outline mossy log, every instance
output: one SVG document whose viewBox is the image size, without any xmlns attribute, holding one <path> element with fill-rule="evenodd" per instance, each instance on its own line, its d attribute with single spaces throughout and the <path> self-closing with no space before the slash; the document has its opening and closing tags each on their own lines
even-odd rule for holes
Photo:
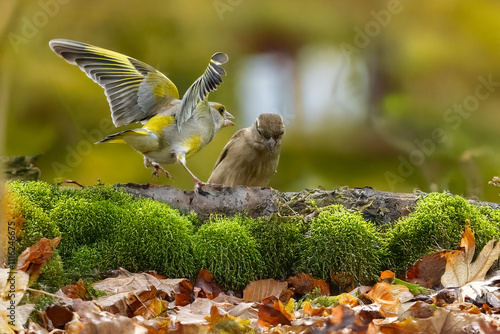
<svg viewBox="0 0 500 334">
<path fill-rule="evenodd" d="M 77 188 L 30 181 L 12 181 L 7 184 L 7 220 L 16 224 L 17 233 L 16 248 L 19 252 L 42 238 L 62 237 L 56 253 L 46 266 L 36 284 L 48 291 L 57 290 L 61 285 L 81 279 L 99 280 L 110 270 L 122 267 L 134 272 L 152 270 L 168 277 L 185 277 L 193 279 L 201 268 L 208 269 L 219 283 L 229 289 L 240 289 L 253 280 L 260 278 L 284 279 L 295 273 L 308 273 L 333 283 L 331 274 L 347 274 L 359 283 L 372 283 L 382 270 L 391 269 L 401 276 L 417 259 L 441 249 L 456 249 L 467 224 L 475 234 L 476 250 L 480 250 L 491 239 L 500 240 L 500 204 L 472 201 L 446 193 L 429 193 L 396 194 L 370 189 L 304 190 L 297 193 L 284 193 L 268 188 L 204 186 L 195 193 L 166 186 L 129 184 L 92 186 Z"/>
<path fill-rule="evenodd" d="M 300 192 L 291 192 L 283 193 L 271 188 L 249 188 L 240 186 L 230 187 L 207 185 L 201 187 L 198 192 L 182 190 L 169 186 L 160 186 L 152 184 L 144 184 L 128 183 L 116 185 L 121 189 L 135 196 L 145 197 L 166 203 L 184 213 L 194 211 L 200 218 L 205 219 L 211 214 L 220 213 L 229 216 L 241 213 L 253 218 L 278 214 L 285 216 L 310 214 L 314 212 L 315 208 L 338 204 L 350 209 L 361 212 L 365 219 L 377 224 L 386 224 L 408 214 L 413 210 L 418 199 L 427 194 L 422 192 L 406 193 L 395 193 L 375 190 L 371 187 L 357 188 L 341 188 L 334 190 L 307 189 Z M 500 203 L 482 202 L 470 200 L 471 204 L 482 206 L 487 205 L 495 209 L 500 209 Z"/>
</svg>

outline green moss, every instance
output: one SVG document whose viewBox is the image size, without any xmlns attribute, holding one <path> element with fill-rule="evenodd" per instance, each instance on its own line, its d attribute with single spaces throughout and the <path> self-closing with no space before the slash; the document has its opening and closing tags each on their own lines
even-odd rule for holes
<svg viewBox="0 0 500 334">
<path fill-rule="evenodd" d="M 266 278 L 271 278 L 280 279 L 289 277 L 292 273 L 301 256 L 301 243 L 307 230 L 307 226 L 301 217 L 284 217 L 274 216 L 267 218 L 252 219 L 244 216 L 238 216 L 233 219 L 248 229 L 252 237 L 257 241 L 263 262 L 263 269 L 262 276 Z"/>
<path fill-rule="evenodd" d="M 339 302 L 339 295 L 335 296 L 320 296 L 314 299 L 310 302 L 313 307 L 326 307 L 337 306 Z"/>
<path fill-rule="evenodd" d="M 58 299 L 44 294 L 37 294 L 35 298 L 33 298 L 32 294 L 28 292 L 25 295 L 23 302 L 26 304 L 35 304 L 34 309 L 31 313 L 28 320 L 39 324 L 45 322 L 44 313 L 47 308 L 51 305 L 58 302 Z"/>
<path fill-rule="evenodd" d="M 66 269 L 65 276 L 69 282 L 74 282 L 80 279 L 93 282 L 104 278 L 105 273 L 116 268 L 116 266 L 113 260 L 113 254 L 111 251 L 109 246 L 104 242 L 87 245 L 84 245 L 76 249 L 68 258 L 65 262 L 65 267 Z"/>
<path fill-rule="evenodd" d="M 304 238 L 302 255 L 298 270 L 326 280 L 330 278 L 330 273 L 350 273 L 356 282 L 371 282 L 378 276 L 380 268 L 381 244 L 381 238 L 373 224 L 365 221 L 360 213 L 347 211 L 343 206 L 335 205 L 321 210 L 318 216 L 312 219 L 310 225 L 310 236 Z"/>
<path fill-rule="evenodd" d="M 191 246 L 191 238 L 193 234 L 193 228 L 190 220 L 165 204 L 146 199 L 138 199 L 110 186 L 95 186 L 82 189 L 74 188 L 60 188 L 41 182 L 12 182 L 7 186 L 12 196 L 11 207 L 14 215 L 21 216 L 25 219 L 18 241 L 19 252 L 32 245 L 42 237 L 53 238 L 61 235 L 61 241 L 58 247 L 66 271 L 64 275 L 66 279 L 75 281 L 82 277 L 89 279 L 101 278 L 106 271 L 121 266 L 134 271 L 147 270 L 155 270 L 170 277 L 194 277 L 195 267 Z M 54 275 L 60 275 L 62 270 L 50 271 Z M 64 277 L 54 277 L 50 278 L 55 282 Z"/>
<path fill-rule="evenodd" d="M 132 195 L 128 194 L 112 185 L 98 185 L 94 186 L 90 186 L 83 189 L 75 188 L 63 188 L 62 193 L 65 197 L 71 197 L 71 198 L 84 200 L 88 202 L 97 202 L 108 201 L 113 203 L 118 206 L 122 206 L 126 205 L 131 201 L 135 199 Z"/>
<path fill-rule="evenodd" d="M 8 191 L 13 194 L 17 196 L 25 204 L 30 203 L 35 206 L 40 208 L 45 211 L 51 210 L 61 194 L 59 188 L 51 186 L 45 182 L 37 181 L 32 182 L 22 181 L 15 181 L 8 183 Z M 25 205 L 21 205 L 22 207 Z"/>
<path fill-rule="evenodd" d="M 102 290 L 96 289 L 92 286 L 92 283 L 89 283 L 88 281 L 83 283 L 87 291 L 88 299 L 90 299 L 94 300 L 107 295 L 107 293 L 106 292 Z"/>
<path fill-rule="evenodd" d="M 9 204 L 12 217 L 10 218 L 21 217 L 25 220 L 21 228 L 22 230 L 17 232 L 17 242 L 16 251 L 18 256 L 24 249 L 31 246 L 44 237 L 51 239 L 61 236 L 58 226 L 51 220 L 46 211 L 35 202 L 30 201 L 31 196 L 18 192 L 16 193 L 11 193 L 11 200 Z"/>
<path fill-rule="evenodd" d="M 471 228 L 475 234 L 476 249 L 478 253 L 486 243 L 493 238 L 498 239 L 500 232 L 498 225 L 499 213 L 486 208 L 481 208 L 470 204 L 464 198 L 444 193 L 432 193 L 419 201 L 413 212 L 409 215 L 398 220 L 387 233 L 387 249 L 389 253 L 388 265 L 399 273 L 403 272 L 421 257 L 440 250 L 457 248 L 465 228 L 466 220 L 470 222 Z M 493 221 L 488 220 L 493 218 Z"/>
<path fill-rule="evenodd" d="M 496 228 L 500 229 L 500 210 L 496 209 L 491 208 L 493 207 L 487 206 L 480 206 L 482 207 L 478 207 L 479 212 L 483 215 L 485 219 L 489 220 Z"/>
<path fill-rule="evenodd" d="M 361 214 L 351 212 L 338 205 L 319 210 L 319 214 L 306 224 L 302 217 L 278 217 L 252 219 L 242 215 L 231 218 L 213 217 L 207 222 L 200 221 L 194 213 L 185 216 L 165 204 L 148 199 L 136 198 L 112 186 L 96 186 L 83 188 L 61 188 L 41 182 L 10 182 L 8 187 L 12 200 L 10 206 L 12 217 L 22 216 L 25 220 L 17 240 L 18 253 L 37 242 L 42 237 L 53 238 L 61 236 L 61 241 L 53 258 L 47 264 L 37 284 L 45 290 L 53 291 L 62 285 L 74 282 L 81 278 L 88 282 L 103 278 L 106 272 L 121 266 L 131 271 L 154 270 L 169 277 L 185 277 L 193 279 L 199 269 L 208 268 L 218 282 L 232 289 L 241 289 L 252 280 L 260 278 L 284 278 L 296 272 L 304 272 L 329 280 L 330 272 L 351 274 L 356 282 L 370 282 L 383 268 L 382 263 L 401 272 L 422 256 L 440 249 L 456 249 L 464 229 L 465 221 L 469 220 L 476 237 L 477 253 L 489 239 L 500 237 L 500 211 L 487 207 L 475 207 L 461 197 L 434 193 L 420 200 L 414 212 L 392 224 L 385 233 L 378 232 L 373 224 L 363 220 Z"/>
<path fill-rule="evenodd" d="M 178 210 L 170 208 L 168 205 L 148 199 L 138 199 L 129 203 L 125 208 L 128 213 L 127 217 L 118 222 L 115 232 L 111 241 L 114 249 L 116 263 L 123 267 L 133 271 L 146 270 L 155 270 L 168 277 L 183 277 L 194 278 L 195 272 L 195 265 L 191 245 L 193 230 L 190 220 L 180 214 Z"/>
<path fill-rule="evenodd" d="M 55 250 L 52 256 L 42 268 L 42 272 L 37 281 L 34 283 L 34 287 L 41 290 L 54 293 L 61 287 L 67 284 L 68 282 L 65 278 L 63 264 L 63 262 L 57 250 Z"/>
<path fill-rule="evenodd" d="M 58 226 L 62 236 L 62 240 L 58 248 L 64 258 L 68 258 L 70 254 L 81 246 L 111 240 L 112 236 L 115 232 L 116 228 L 128 213 L 111 201 L 102 201 L 92 202 L 87 199 L 81 198 L 77 199 L 69 197 L 59 201 L 51 212 L 50 217 Z"/>
<path fill-rule="evenodd" d="M 251 281 L 257 279 L 260 275 L 262 268 L 262 258 L 259 252 L 257 243 L 250 235 L 247 229 L 238 223 L 238 218 L 234 219 L 229 219 L 218 216 L 210 218 L 212 219 L 200 228 L 193 237 L 193 245 L 194 255 L 198 265 L 199 269 L 204 268 L 209 270 L 214 276 L 216 281 L 231 289 L 242 289 Z"/>
</svg>

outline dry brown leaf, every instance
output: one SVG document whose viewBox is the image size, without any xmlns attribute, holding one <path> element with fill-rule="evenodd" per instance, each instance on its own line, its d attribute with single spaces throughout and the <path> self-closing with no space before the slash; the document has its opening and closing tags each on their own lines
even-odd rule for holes
<svg viewBox="0 0 500 334">
<path fill-rule="evenodd" d="M 356 312 L 350 308 L 344 305 L 339 305 L 331 308 L 331 315 L 325 319 L 325 321 L 317 323 L 316 326 L 320 327 L 318 332 L 323 333 L 366 333 L 368 326 L 374 318 L 380 316 L 377 312 Z"/>
<path fill-rule="evenodd" d="M 475 250 L 475 244 L 474 235 L 467 224 L 460 245 L 460 250 L 446 253 L 446 270 L 441 279 L 441 284 L 445 287 L 462 287 L 470 282 L 483 280 L 487 272 L 495 260 L 497 260 L 500 254 L 500 241 L 495 245 L 492 239 L 485 245 L 475 261 L 472 263 Z"/>
<path fill-rule="evenodd" d="M 188 280 L 184 280 L 180 282 L 178 287 L 180 291 L 175 294 L 175 302 L 176 306 L 183 306 L 187 305 L 192 301 L 191 298 L 192 293 L 194 288 L 192 282 Z"/>
<path fill-rule="evenodd" d="M 139 315 L 146 319 L 159 316 L 167 310 L 168 303 L 165 299 L 169 296 L 163 291 L 158 289 L 153 285 L 148 288 L 144 286 L 141 291 L 137 290 L 134 292 L 123 292 L 108 296 L 101 297 L 93 302 L 102 309 L 112 314 L 127 316 L 131 317 Z"/>
<path fill-rule="evenodd" d="M 192 290 L 192 283 L 185 279 L 159 279 L 147 273 L 139 273 L 137 274 L 130 274 L 130 276 L 120 275 L 117 277 L 108 278 L 102 281 L 94 283 L 92 287 L 103 291 L 110 295 L 127 292 L 140 293 L 148 289 L 148 287 L 154 286 L 157 290 L 166 293 L 172 300 L 176 294 L 182 293 L 186 288 L 186 284 L 191 287 L 190 294 Z"/>
<path fill-rule="evenodd" d="M 145 290 L 139 293 L 130 293 L 130 294 L 126 301 L 128 305 L 130 310 L 134 316 L 141 316 L 146 319 L 160 316 L 168 307 L 168 303 L 165 299 L 167 296 L 165 292 L 157 290 L 154 286 L 150 286 L 149 290 Z"/>
<path fill-rule="evenodd" d="M 199 272 L 195 281 L 194 286 L 195 297 L 207 298 L 212 299 L 216 298 L 222 291 L 220 287 L 215 281 L 213 276 L 207 269 L 203 269 Z"/>
<path fill-rule="evenodd" d="M 434 310 L 435 312 L 436 307 L 430 304 L 426 303 L 422 301 L 418 301 L 414 302 L 407 303 L 405 304 L 410 304 L 408 308 L 404 312 L 399 315 L 399 319 L 405 319 L 410 317 L 419 319 L 424 318 L 430 318 L 433 314 Z"/>
<path fill-rule="evenodd" d="M 304 295 L 310 292 L 317 287 L 320 289 L 322 295 L 330 295 L 330 290 L 328 284 L 323 280 L 314 278 L 313 276 L 309 274 L 302 273 L 291 277 L 286 280 L 290 288 L 292 288 L 296 294 Z"/>
<path fill-rule="evenodd" d="M 262 279 L 264 280 L 253 281 L 249 283 L 243 292 L 243 300 L 250 302 L 259 302 L 269 297 L 273 296 L 279 298 L 283 292 L 287 290 L 288 286 L 288 282 L 282 282 L 272 279 Z"/>
<path fill-rule="evenodd" d="M 135 329 L 136 327 L 131 318 L 118 315 L 113 315 L 107 312 L 101 312 L 99 313 L 87 313 L 83 315 L 80 315 L 80 323 L 76 322 L 74 323 L 69 323 L 69 325 L 75 328 L 79 328 L 84 327 L 84 334 L 120 333 L 121 334 L 134 334 L 136 333 Z M 75 331 L 72 333 L 83 333 L 80 331 Z"/>
<path fill-rule="evenodd" d="M 292 315 L 286 311 L 283 305 L 280 300 L 275 297 L 270 297 L 257 304 L 256 303 L 255 307 L 258 311 L 258 315 L 259 319 L 258 321 L 259 325 L 265 328 L 269 328 L 274 327 L 278 325 L 289 325 L 292 323 L 290 322 Z"/>
<path fill-rule="evenodd" d="M 65 328 L 66 324 L 73 320 L 74 314 L 68 307 L 56 304 L 53 304 L 46 309 L 45 314 L 50 321 L 51 321 L 54 328 L 63 329 Z"/>
<path fill-rule="evenodd" d="M 423 287 L 428 288 L 432 288 L 440 285 L 441 281 L 441 278 L 445 272 L 446 264 L 446 253 L 449 253 L 451 251 L 442 251 L 440 252 L 433 253 L 423 257 L 416 262 L 413 267 L 407 270 L 406 275 L 406 280 L 411 283 L 418 284 Z"/>
<path fill-rule="evenodd" d="M 81 279 L 74 284 L 61 287 L 61 291 L 69 298 L 76 299 L 88 300 L 87 295 L 87 290 L 84 285 L 82 280 Z"/>
<path fill-rule="evenodd" d="M 51 258 L 53 253 L 53 249 L 58 245 L 61 239 L 59 237 L 51 240 L 44 238 L 40 239 L 37 243 L 23 251 L 18 258 L 17 270 L 25 272 L 30 275 L 30 280 L 35 282 L 41 272 L 43 265 Z"/>
</svg>

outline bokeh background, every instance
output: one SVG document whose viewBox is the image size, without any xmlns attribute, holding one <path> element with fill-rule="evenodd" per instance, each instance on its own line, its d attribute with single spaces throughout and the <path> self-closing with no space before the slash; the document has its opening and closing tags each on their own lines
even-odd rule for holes
<svg viewBox="0 0 500 334">
<path fill-rule="evenodd" d="M 235 127 L 223 129 L 207 147 L 188 160 L 188 166 L 202 181 L 207 179 L 222 148 L 236 130 L 250 125 L 261 112 L 275 112 L 283 115 L 287 127 L 279 168 L 270 185 L 282 191 L 298 191 L 304 188 L 326 188 L 371 186 L 375 189 L 400 192 L 449 190 L 454 193 L 498 202 L 498 190 L 487 183 L 494 176 L 500 174 L 500 2 L 496 0 L 414 1 L 257 0 L 185 0 L 155 1 L 50 0 L 28 1 L 0 1 L 0 141 L 4 155 L 41 155 L 37 164 L 42 169 L 42 179 L 49 182 L 62 177 L 88 185 L 97 183 L 154 182 L 192 190 L 192 179 L 179 165 L 167 166 L 176 182 L 163 178 L 152 180 L 151 171 L 144 168 L 142 157 L 126 145 L 93 145 L 95 141 L 115 132 L 103 90 L 75 66 L 68 65 L 48 48 L 48 41 L 54 38 L 74 39 L 123 53 L 148 63 L 163 72 L 175 83 L 182 94 L 204 70 L 211 55 L 219 50 L 230 56 L 224 83 L 209 99 L 224 104 L 235 117 Z"/>
</svg>

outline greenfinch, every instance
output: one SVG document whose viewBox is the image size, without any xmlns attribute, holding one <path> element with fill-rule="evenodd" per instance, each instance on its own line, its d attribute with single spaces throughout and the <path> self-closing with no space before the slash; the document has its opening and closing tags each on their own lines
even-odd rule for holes
<svg viewBox="0 0 500 334">
<path fill-rule="evenodd" d="M 69 63 L 77 66 L 104 89 L 110 107 L 113 122 L 116 127 L 139 121 L 144 125 L 140 128 L 125 130 L 108 136 L 97 143 L 126 143 L 144 156 L 145 167 L 154 167 L 153 175 L 157 176 L 162 173 L 171 178 L 171 174 L 160 165 L 179 163 L 192 175 L 196 188 L 203 184 L 186 166 L 186 159 L 207 145 L 222 128 L 233 124 L 229 119 L 233 117 L 222 104 L 207 101 L 209 93 L 216 90 L 222 82 L 222 76 L 227 74 L 222 66 L 229 60 L 225 53 L 220 52 L 213 55 L 206 70 L 189 88 L 180 100 L 175 84 L 163 74 L 151 66 L 128 56 L 112 51 L 80 42 L 62 39 L 54 39 L 49 42 L 50 48 Z"/>
<path fill-rule="evenodd" d="M 219 184 L 227 186 L 235 186 L 235 185 L 267 187 L 278 166 L 281 149 L 281 143 L 285 130 L 285 126 L 281 116 L 273 113 L 264 113 L 259 116 L 254 124 L 250 127 L 241 129 L 234 134 L 223 149 L 216 163 L 213 171 L 208 181 L 211 184 Z"/>
</svg>

